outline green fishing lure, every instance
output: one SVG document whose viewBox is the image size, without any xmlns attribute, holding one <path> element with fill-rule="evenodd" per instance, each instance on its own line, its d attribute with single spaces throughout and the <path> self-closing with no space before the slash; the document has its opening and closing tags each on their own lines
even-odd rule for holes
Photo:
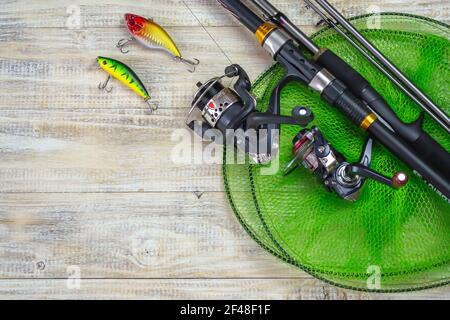
<svg viewBox="0 0 450 320">
<path fill-rule="evenodd" d="M 150 104 L 150 95 L 148 91 L 142 82 L 133 70 L 129 67 L 123 63 L 117 60 L 111 58 L 103 57 L 98 57 L 97 61 L 101 69 L 102 69 L 108 73 L 108 78 L 105 83 L 99 85 L 99 88 L 107 90 L 109 92 L 106 87 L 111 77 L 115 78 L 128 87 L 144 99 L 150 107 L 152 111 L 157 109 L 156 105 Z"/>
</svg>

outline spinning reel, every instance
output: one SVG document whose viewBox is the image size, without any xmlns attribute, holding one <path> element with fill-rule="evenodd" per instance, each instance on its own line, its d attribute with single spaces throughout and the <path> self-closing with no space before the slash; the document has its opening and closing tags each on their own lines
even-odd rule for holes
<svg viewBox="0 0 450 320">
<path fill-rule="evenodd" d="M 346 200 L 353 201 L 357 200 L 364 183 L 367 178 L 373 179 L 380 183 L 387 185 L 394 188 L 402 188 L 408 181 L 408 176 L 404 173 L 400 172 L 395 174 L 392 178 L 388 178 L 370 169 L 373 139 L 368 139 L 365 146 L 359 163 L 348 163 L 342 155 L 333 148 L 323 136 L 317 127 L 313 127 L 309 130 L 305 129 L 299 132 L 293 141 L 293 152 L 295 156 L 293 160 L 286 166 L 284 174 L 288 175 L 300 166 L 303 166 L 315 175 L 320 183 L 324 185 L 330 192 L 334 192 L 340 197 Z"/>
<path fill-rule="evenodd" d="M 285 169 L 285 176 L 301 165 L 305 167 L 317 177 L 320 183 L 326 186 L 330 192 L 334 192 L 344 199 L 354 201 L 359 197 L 360 191 L 366 179 L 370 178 L 394 188 L 399 188 L 405 185 L 409 179 L 405 173 L 398 173 L 391 179 L 369 169 L 372 151 L 372 139 L 368 139 L 359 163 L 351 164 L 327 142 L 317 127 L 305 129 L 312 121 L 314 117 L 310 109 L 303 107 L 293 108 L 291 116 L 280 116 L 280 95 L 283 88 L 290 80 L 281 81 L 274 89 L 266 112 L 256 112 L 256 101 L 250 93 L 251 83 L 247 74 L 239 65 L 234 64 L 227 67 L 223 76 L 214 78 L 203 84 L 199 82 L 196 86 L 199 88 L 195 96 L 186 122 L 189 127 L 203 138 L 221 144 L 233 145 L 236 149 L 246 152 L 255 163 L 269 163 L 279 150 L 279 132 L 281 124 L 296 125 L 304 128 L 293 140 L 294 145 L 293 152 L 295 156 Z M 224 78 L 237 78 L 232 89 L 224 86 L 220 81 Z"/>
<path fill-rule="evenodd" d="M 277 87 L 274 92 L 266 112 L 256 112 L 256 101 L 250 93 L 251 83 L 247 74 L 239 65 L 235 64 L 227 67 L 223 76 L 211 79 L 204 84 L 197 83 L 198 91 L 195 95 L 187 120 L 187 125 L 204 139 L 213 140 L 219 144 L 228 143 L 248 154 L 255 163 L 267 163 L 271 161 L 278 151 L 279 132 L 281 124 L 297 125 L 303 128 L 310 121 L 301 106 L 293 109 L 291 116 L 280 116 L 280 98 L 281 86 Z M 237 78 L 232 90 L 224 86 L 220 81 L 224 78 Z"/>
</svg>

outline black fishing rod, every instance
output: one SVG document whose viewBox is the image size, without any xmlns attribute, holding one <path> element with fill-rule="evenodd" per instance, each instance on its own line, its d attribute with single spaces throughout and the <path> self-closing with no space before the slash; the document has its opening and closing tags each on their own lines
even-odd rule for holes
<svg viewBox="0 0 450 320">
<path fill-rule="evenodd" d="M 305 3 L 322 18 L 324 22 L 328 24 L 346 39 L 384 74 L 394 83 L 407 95 L 412 99 L 431 117 L 445 130 L 450 134 L 450 120 L 447 114 L 440 108 L 424 93 L 391 61 L 384 55 L 347 20 L 343 15 L 326 0 L 315 0 L 316 5 L 309 0 L 304 0 Z M 342 27 L 348 34 L 341 29 Z"/>
<path fill-rule="evenodd" d="M 356 78 L 362 83 L 357 83 L 357 88 L 347 86 L 345 81 L 338 76 L 339 72 L 334 74 L 323 66 L 323 62 L 332 61 L 341 66 L 335 70 L 343 69 L 350 70 L 348 64 L 343 64 L 341 59 L 331 52 L 321 61 L 311 61 L 305 56 L 292 39 L 292 31 L 287 30 L 291 37 L 286 34 L 282 29 L 273 23 L 264 21 L 244 4 L 238 0 L 217 0 L 230 12 L 248 29 L 253 33 L 262 47 L 272 55 L 273 59 L 281 64 L 286 70 L 285 76 L 276 87 L 272 99 L 280 99 L 280 91 L 289 83 L 295 81 L 308 85 L 312 89 L 320 94 L 325 101 L 339 110 L 354 123 L 366 131 L 429 183 L 439 193 L 448 199 L 450 195 L 450 178 L 448 154 L 444 149 L 442 153 L 436 150 L 440 146 L 436 143 L 423 147 L 427 152 L 419 151 L 414 148 L 397 132 L 393 131 L 391 123 L 385 119 L 396 114 L 390 109 L 391 113 L 373 112 L 367 105 L 366 101 L 378 101 L 382 100 L 378 93 L 370 87 L 366 80 L 354 72 L 349 76 L 354 82 Z M 357 97 L 356 92 L 362 95 L 368 90 L 370 94 L 364 100 Z M 430 154 L 441 155 L 440 161 L 430 160 Z M 287 18 L 281 19 L 278 14 L 278 20 L 287 22 Z M 319 48 L 318 53 L 323 52 Z M 389 122 L 389 126 L 384 123 Z"/>
<path fill-rule="evenodd" d="M 264 14 L 269 20 L 288 33 L 298 44 L 303 46 L 314 55 L 314 61 L 329 71 L 344 83 L 354 95 L 365 102 L 377 115 L 388 123 L 392 130 L 400 136 L 418 152 L 425 161 L 432 163 L 438 168 L 450 168 L 450 154 L 427 133 L 422 128 L 424 117 L 424 113 L 415 121 L 409 124 L 402 122 L 380 94 L 373 88 L 369 82 L 348 64 L 328 48 L 320 48 L 293 23 L 289 19 L 286 15 L 274 7 L 269 1 L 263 0 L 251 0 Z M 320 14 L 321 12 L 310 0 L 304 0 L 312 10 Z M 342 32 L 341 34 L 348 41 L 357 48 L 359 47 L 346 33 Z M 334 23 L 325 16 L 321 15 L 325 22 L 331 24 L 336 30 L 340 30 Z M 407 90 L 396 78 L 387 76 L 395 83 Z M 380 65 L 368 55 L 366 56 L 373 64 Z M 443 128 L 448 132 L 448 126 Z"/>
</svg>

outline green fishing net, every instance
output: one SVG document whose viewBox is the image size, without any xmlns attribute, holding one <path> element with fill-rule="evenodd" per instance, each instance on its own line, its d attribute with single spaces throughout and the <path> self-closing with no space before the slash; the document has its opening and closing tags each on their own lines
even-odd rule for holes
<svg viewBox="0 0 450 320">
<path fill-rule="evenodd" d="M 286 177 L 282 175 L 283 168 L 292 158 L 292 141 L 299 127 L 283 126 L 280 138 L 279 168 L 272 175 L 265 172 L 274 166 L 226 163 L 227 155 L 231 151 L 225 149 L 223 172 L 226 189 L 232 207 L 241 223 L 251 236 L 268 251 L 285 261 L 297 266 L 316 277 L 338 286 L 360 290 L 385 292 L 415 290 L 448 284 L 450 277 L 450 205 L 379 144 L 374 145 L 372 169 L 389 176 L 399 171 L 407 172 L 411 178 L 407 186 L 397 191 L 371 180 L 367 181 L 357 203 L 347 202 L 326 191 L 305 168 Z M 449 114 L 450 98 L 448 93 L 450 81 L 449 54 L 449 26 L 421 17 L 386 13 L 381 15 L 381 30 L 367 27 L 376 22 L 374 15 L 352 18 L 352 23 L 439 105 Z M 315 115 L 314 125 L 318 126 L 326 138 L 350 161 L 358 161 L 366 135 L 336 110 L 321 101 L 319 96 L 300 84 L 291 84 L 282 93 L 282 114 L 289 115 L 293 107 L 300 105 L 311 107 Z M 325 28 L 312 37 L 320 47 L 330 48 L 366 77 L 369 81 L 404 121 L 410 122 L 418 118 L 422 110 L 393 85 L 332 29 Z M 272 89 L 283 76 L 283 69 L 275 64 L 255 82 L 253 92 L 262 111 L 267 106 Z M 450 137 L 427 116 L 424 129 L 449 151 Z"/>
</svg>

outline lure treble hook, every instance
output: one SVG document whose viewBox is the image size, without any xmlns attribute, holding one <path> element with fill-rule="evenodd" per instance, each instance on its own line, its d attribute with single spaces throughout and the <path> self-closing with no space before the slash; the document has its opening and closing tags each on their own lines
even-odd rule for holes
<svg viewBox="0 0 450 320">
<path fill-rule="evenodd" d="M 113 88 L 114 87 L 110 87 L 108 90 L 107 86 L 111 78 L 111 76 L 108 76 L 105 82 L 100 82 L 98 86 L 99 89 L 102 90 L 106 91 L 107 93 L 111 93 L 111 92 Z"/>
<path fill-rule="evenodd" d="M 124 38 L 120 40 L 119 40 L 116 46 L 123 54 L 127 54 L 130 50 L 125 50 L 124 48 L 128 46 L 134 39 L 132 38 L 127 38 L 129 39 Z"/>
<path fill-rule="evenodd" d="M 157 104 L 153 103 L 152 103 L 150 99 L 148 99 L 144 102 L 146 102 L 149 108 L 149 112 L 150 114 L 157 110 L 158 110 L 159 106 Z"/>
<path fill-rule="evenodd" d="M 175 61 L 180 62 L 184 64 L 189 67 L 188 70 L 188 72 L 193 73 L 195 72 L 196 68 L 200 63 L 200 61 L 199 60 L 194 58 L 193 60 L 186 59 L 181 57 L 175 57 Z"/>
</svg>

